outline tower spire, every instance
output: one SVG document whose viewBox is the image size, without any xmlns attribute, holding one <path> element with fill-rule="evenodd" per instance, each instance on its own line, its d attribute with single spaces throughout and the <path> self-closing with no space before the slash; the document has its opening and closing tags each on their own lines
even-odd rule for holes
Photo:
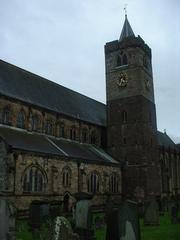
<svg viewBox="0 0 180 240">
<path fill-rule="evenodd" d="M 135 36 L 130 24 L 127 17 L 127 5 L 126 3 L 124 8 L 125 14 L 125 19 L 123 27 L 121 33 L 119 41 L 121 41 L 125 38 L 132 36 Z"/>
</svg>

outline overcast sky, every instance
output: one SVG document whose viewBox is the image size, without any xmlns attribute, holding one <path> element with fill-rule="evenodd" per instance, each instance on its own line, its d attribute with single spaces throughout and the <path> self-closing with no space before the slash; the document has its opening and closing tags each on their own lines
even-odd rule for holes
<svg viewBox="0 0 180 240">
<path fill-rule="evenodd" d="M 135 34 L 141 36 L 152 49 L 155 94 L 158 128 L 161 130 L 166 129 L 167 133 L 177 142 L 180 141 L 180 63 L 179 59 L 180 55 L 180 0 L 126 0 L 122 1 L 118 0 L 33 0 L 29 1 L 21 0 L 0 0 L 0 58 L 6 61 L 28 70 L 102 102 L 106 102 L 105 86 L 104 45 L 106 42 L 118 39 L 124 22 L 124 13 L 123 8 L 125 3 L 128 3 L 128 18 Z"/>
</svg>

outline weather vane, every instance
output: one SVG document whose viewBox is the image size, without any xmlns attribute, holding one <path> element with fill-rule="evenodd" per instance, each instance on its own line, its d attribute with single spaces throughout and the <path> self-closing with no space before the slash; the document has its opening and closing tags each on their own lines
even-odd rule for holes
<svg viewBox="0 0 180 240">
<path fill-rule="evenodd" d="M 125 4 L 124 6 L 125 16 L 127 16 L 127 8 L 128 4 Z"/>
</svg>

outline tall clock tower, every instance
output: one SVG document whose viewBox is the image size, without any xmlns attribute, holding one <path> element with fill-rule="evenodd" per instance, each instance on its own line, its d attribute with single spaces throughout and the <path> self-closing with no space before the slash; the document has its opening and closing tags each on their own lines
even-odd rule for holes
<svg viewBox="0 0 180 240">
<path fill-rule="evenodd" d="M 160 195 L 160 183 L 158 157 L 157 130 L 156 121 L 156 112 L 154 98 L 154 93 L 152 69 L 151 54 L 151 50 L 140 36 L 136 37 L 130 25 L 126 14 L 125 16 L 125 22 L 119 40 L 106 43 L 105 48 L 106 76 L 107 106 L 107 134 L 108 144 L 107 142 L 108 151 L 112 156 L 120 161 L 124 161 L 123 193 L 129 196 L 128 197 L 142 199 L 148 197 L 148 195 Z"/>
</svg>

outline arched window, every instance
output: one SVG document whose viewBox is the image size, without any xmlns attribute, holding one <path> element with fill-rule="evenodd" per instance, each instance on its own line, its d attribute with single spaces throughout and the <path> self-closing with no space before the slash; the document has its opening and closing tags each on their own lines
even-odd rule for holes
<svg viewBox="0 0 180 240">
<path fill-rule="evenodd" d="M 117 67 L 122 65 L 121 57 L 119 55 L 117 58 Z"/>
<path fill-rule="evenodd" d="M 118 191 L 118 178 L 116 174 L 112 174 L 109 179 L 109 191 L 113 193 L 117 193 Z"/>
<path fill-rule="evenodd" d="M 33 131 L 37 131 L 38 130 L 38 126 L 39 120 L 37 115 L 34 115 L 30 114 L 31 129 Z"/>
<path fill-rule="evenodd" d="M 88 178 L 87 183 L 88 192 L 93 193 L 99 192 L 99 176 L 94 172 L 90 174 Z"/>
<path fill-rule="evenodd" d="M 76 140 L 76 130 L 73 126 L 70 130 L 70 139 L 75 140 Z"/>
<path fill-rule="evenodd" d="M 123 65 L 127 65 L 128 64 L 128 60 L 126 54 L 124 54 L 123 57 Z"/>
<path fill-rule="evenodd" d="M 64 138 L 65 136 L 65 128 L 64 123 L 61 123 L 59 127 L 59 136 Z"/>
<path fill-rule="evenodd" d="M 22 110 L 18 113 L 17 122 L 17 127 L 21 128 L 25 128 L 25 114 L 23 110 Z"/>
<path fill-rule="evenodd" d="M 31 166 L 33 167 L 28 168 L 25 173 L 23 180 L 23 192 L 44 192 L 45 190 L 46 180 L 44 175 L 40 169 L 35 166 Z"/>
<path fill-rule="evenodd" d="M 67 187 L 71 185 L 71 171 L 69 167 L 65 167 L 62 172 L 62 185 L 65 187 Z"/>
<path fill-rule="evenodd" d="M 123 123 L 127 123 L 127 113 L 128 112 L 124 111 L 122 113 L 122 119 Z"/>
<path fill-rule="evenodd" d="M 11 123 L 10 122 L 10 116 L 11 112 L 10 111 L 10 107 L 6 106 L 3 110 L 2 115 L 2 123 L 7 124 Z"/>
<path fill-rule="evenodd" d="M 82 132 L 82 142 L 86 143 L 88 139 L 88 134 L 87 129 L 83 129 Z"/>
<path fill-rule="evenodd" d="M 45 126 L 45 133 L 51 135 L 53 134 L 53 125 L 51 121 L 49 120 L 47 120 Z"/>
<path fill-rule="evenodd" d="M 97 138 L 96 131 L 92 131 L 90 137 L 90 143 L 92 144 L 96 144 L 97 142 Z"/>
</svg>

